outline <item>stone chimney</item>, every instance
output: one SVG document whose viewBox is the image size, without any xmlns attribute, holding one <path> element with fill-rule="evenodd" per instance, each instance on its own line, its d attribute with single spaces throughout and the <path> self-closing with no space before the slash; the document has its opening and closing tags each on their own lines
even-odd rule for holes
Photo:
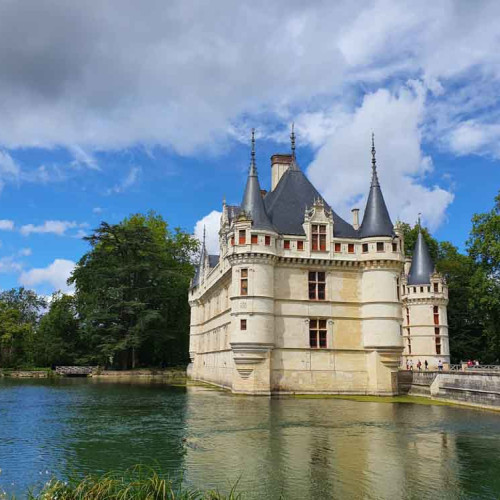
<svg viewBox="0 0 500 500">
<path fill-rule="evenodd" d="M 354 208 L 351 210 L 352 214 L 352 224 L 355 230 L 357 230 L 359 227 L 359 208 Z"/>
<path fill-rule="evenodd" d="M 291 154 L 276 154 L 271 157 L 271 192 L 275 189 L 281 178 L 286 171 L 292 163 L 293 159 Z"/>
</svg>

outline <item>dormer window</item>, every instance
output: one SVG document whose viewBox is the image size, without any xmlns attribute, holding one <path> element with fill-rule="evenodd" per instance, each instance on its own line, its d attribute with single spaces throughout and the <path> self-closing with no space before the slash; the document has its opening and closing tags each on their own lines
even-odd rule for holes
<svg viewBox="0 0 500 500">
<path fill-rule="evenodd" d="M 312 224 L 312 251 L 326 251 L 326 225 L 320 225 Z"/>
<path fill-rule="evenodd" d="M 438 291 L 438 283 L 434 283 L 433 286 L 434 293 L 438 293 L 439 289 Z"/>
<path fill-rule="evenodd" d="M 241 245 L 246 244 L 246 231 L 244 230 L 240 230 L 239 233 L 239 244 Z"/>
<path fill-rule="evenodd" d="M 290 240 L 284 240 L 284 249 L 290 249 Z"/>
</svg>

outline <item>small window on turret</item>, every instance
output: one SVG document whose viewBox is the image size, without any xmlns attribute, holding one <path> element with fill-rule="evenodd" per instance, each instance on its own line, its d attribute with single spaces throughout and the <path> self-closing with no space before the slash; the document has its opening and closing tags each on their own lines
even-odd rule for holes
<svg viewBox="0 0 500 500">
<path fill-rule="evenodd" d="M 398 250 L 398 244 L 395 242 L 393 242 L 392 245 L 392 250 L 393 252 L 397 252 Z"/>
<path fill-rule="evenodd" d="M 334 248 L 335 252 L 340 253 L 341 251 L 341 243 L 335 243 Z"/>
<path fill-rule="evenodd" d="M 438 287 L 438 283 L 434 283 L 433 286 L 434 293 L 438 293 L 439 289 Z"/>
<path fill-rule="evenodd" d="M 241 319 L 240 322 L 240 330 L 247 330 L 247 320 L 245 319 Z"/>
<path fill-rule="evenodd" d="M 271 237 L 268 235 L 266 235 L 265 238 L 265 244 L 266 246 L 270 246 L 271 244 Z"/>
<path fill-rule="evenodd" d="M 362 251 L 363 253 L 367 253 L 369 249 L 369 247 L 367 243 L 363 243 L 365 244 L 362 244 Z"/>
<path fill-rule="evenodd" d="M 241 269 L 240 293 L 240 295 L 248 295 L 248 269 Z"/>
<path fill-rule="evenodd" d="M 256 234 L 252 234 L 251 237 L 251 243 L 254 244 L 258 244 L 258 235 Z"/>
<path fill-rule="evenodd" d="M 354 253 L 354 244 L 350 243 L 349 245 L 348 243 L 348 253 Z"/>
<path fill-rule="evenodd" d="M 297 241 L 297 250 L 302 251 L 304 248 L 304 242 L 302 241 Z"/>
<path fill-rule="evenodd" d="M 420 292 L 423 293 L 424 291 L 424 287 L 421 286 L 420 288 Z"/>
<path fill-rule="evenodd" d="M 290 249 L 290 240 L 284 240 L 284 249 Z"/>
<path fill-rule="evenodd" d="M 377 242 L 377 252 L 383 252 L 384 250 L 384 243 L 382 242 Z"/>
<path fill-rule="evenodd" d="M 231 246 L 234 246 L 235 242 L 235 240 L 234 236 L 232 236 L 230 242 L 231 242 Z"/>
<path fill-rule="evenodd" d="M 246 231 L 244 230 L 240 230 L 239 233 L 239 244 L 241 245 L 246 243 Z"/>
</svg>

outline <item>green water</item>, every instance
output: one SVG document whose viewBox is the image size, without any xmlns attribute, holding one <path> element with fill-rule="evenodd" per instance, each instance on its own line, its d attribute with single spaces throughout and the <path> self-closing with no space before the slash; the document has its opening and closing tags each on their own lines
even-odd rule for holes
<svg viewBox="0 0 500 500">
<path fill-rule="evenodd" d="M 137 463 L 156 464 L 173 475 L 182 474 L 187 483 L 200 488 L 217 487 L 223 491 L 239 479 L 239 489 L 247 493 L 246 498 L 278 498 L 281 492 L 286 499 L 361 498 L 388 499 L 412 498 L 419 499 L 500 498 L 500 414 L 457 407 L 346 401 L 334 399 L 278 399 L 239 397 L 201 387 L 173 387 L 156 383 L 113 383 L 88 380 L 24 381 L 0 379 L 0 485 L 5 490 L 19 494 L 29 486 L 41 483 L 52 475 L 64 477 L 74 472 L 96 472 L 125 468 Z"/>
</svg>

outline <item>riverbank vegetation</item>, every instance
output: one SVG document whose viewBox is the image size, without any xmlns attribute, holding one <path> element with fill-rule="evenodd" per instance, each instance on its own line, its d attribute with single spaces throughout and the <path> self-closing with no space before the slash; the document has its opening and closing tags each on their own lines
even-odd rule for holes
<svg viewBox="0 0 500 500">
<path fill-rule="evenodd" d="M 166 476 L 149 467 L 135 466 L 124 472 L 111 472 L 101 475 L 88 475 L 82 478 L 76 478 L 65 481 L 54 479 L 48 482 L 39 493 L 30 492 L 27 496 L 28 500 L 156 500 L 241 500 L 242 496 L 236 492 L 236 487 L 232 487 L 226 495 L 214 490 L 202 491 L 184 486 L 181 481 L 175 482 L 171 480 Z M 0 493 L 0 498 L 8 498 Z"/>
<path fill-rule="evenodd" d="M 101 223 L 86 240 L 90 246 L 89 251 L 79 260 L 69 281 L 75 288 L 74 295 L 55 293 L 49 300 L 23 288 L 0 293 L 0 366 L 4 368 L 23 368 L 35 366 L 74 365 L 96 365 L 121 369 L 148 367 L 182 366 L 188 362 L 189 321 L 188 288 L 195 269 L 193 263 L 197 254 L 198 242 L 190 235 L 178 229 L 170 230 L 166 221 L 160 216 L 152 212 L 145 215 L 137 213 L 117 224 Z"/>
<path fill-rule="evenodd" d="M 135 214 L 117 224 L 101 223 L 86 240 L 91 248 L 79 261 L 69 281 L 75 288 L 74 295 L 55 293 L 49 300 L 23 288 L 0 292 L 0 367 L 7 368 L 82 364 L 121 369 L 152 367 L 182 366 L 188 362 L 189 315 L 188 292 L 198 251 L 198 242 L 190 235 L 178 229 L 171 230 L 162 217 L 152 212 L 147 214 Z M 472 220 L 472 229 L 463 254 L 451 243 L 433 239 L 424 227 L 423 232 L 438 270 L 446 277 L 449 289 L 448 316 L 452 362 L 456 363 L 468 359 L 477 359 L 486 364 L 500 363 L 500 193 L 491 211 L 475 215 Z M 404 224 L 406 254 L 411 255 L 418 231 L 417 227 Z"/>
</svg>

